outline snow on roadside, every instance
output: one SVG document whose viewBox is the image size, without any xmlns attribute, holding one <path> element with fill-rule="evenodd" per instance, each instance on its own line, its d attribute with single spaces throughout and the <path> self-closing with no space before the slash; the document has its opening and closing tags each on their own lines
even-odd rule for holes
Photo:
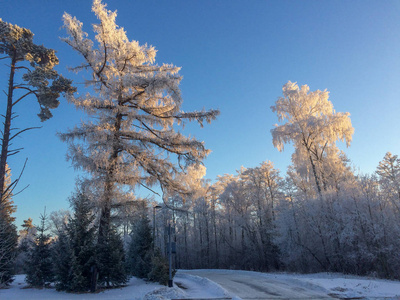
<svg viewBox="0 0 400 300">
<path fill-rule="evenodd" d="M 62 292 L 58 292 L 53 288 L 40 289 L 30 288 L 26 288 L 25 275 L 16 275 L 14 281 L 8 289 L 0 289 L 0 300 L 19 300 L 23 299 L 36 300 L 90 300 L 94 299 L 99 300 L 143 300 L 146 294 L 158 289 L 163 288 L 163 286 L 155 283 L 148 283 L 140 279 L 133 278 L 128 282 L 126 287 L 111 289 L 92 294 L 88 293 L 78 294 Z"/>
<path fill-rule="evenodd" d="M 58 292 L 53 288 L 42 289 L 28 288 L 25 279 L 25 275 L 17 275 L 11 286 L 7 289 L 0 289 L 0 299 L 15 300 L 25 299 L 34 300 L 89 300 L 93 299 L 104 300 L 160 300 L 200 298 L 215 298 L 232 297 L 224 289 L 217 284 L 207 279 L 201 277 L 178 273 L 174 279 L 175 285 L 172 289 L 155 283 L 150 283 L 136 278 L 132 278 L 125 287 L 106 290 L 98 293 L 86 293 L 78 294 L 62 292 Z M 178 287 L 177 282 L 182 288 Z M 240 299 L 232 298 L 236 300 Z"/>
<path fill-rule="evenodd" d="M 400 300 L 400 281 L 395 281 L 365 277 L 350 275 L 346 275 L 338 273 L 325 273 L 305 274 L 283 273 L 264 273 L 248 271 L 232 270 L 206 270 L 201 269 L 197 270 L 191 270 L 199 273 L 203 272 L 207 273 L 211 271 L 224 273 L 228 272 L 235 273 L 243 273 L 249 276 L 253 276 L 257 277 L 262 276 L 271 279 L 282 281 L 294 286 L 303 287 L 318 292 L 323 292 L 334 297 L 345 299 L 370 299 L 377 300 L 381 299 L 390 300 Z"/>
<path fill-rule="evenodd" d="M 320 273 L 321 274 L 301 275 L 291 275 L 292 277 L 296 276 L 296 280 L 308 285 L 321 287 L 327 290 L 328 294 L 343 298 L 359 298 L 361 297 L 365 299 L 387 299 L 400 300 L 400 282 L 380 279 L 374 279 L 366 277 L 352 276 L 351 275 Z"/>
<path fill-rule="evenodd" d="M 232 295 L 218 284 L 206 278 L 192 275 L 188 274 L 178 271 L 174 279 L 175 283 L 180 287 L 192 298 L 231 298 L 239 300 L 240 299 Z"/>
<path fill-rule="evenodd" d="M 133 277 L 129 282 L 126 287 L 107 290 L 93 294 L 88 293 L 82 294 L 75 294 L 62 292 L 58 292 L 54 289 L 42 289 L 26 288 L 27 284 L 24 281 L 25 275 L 17 275 L 12 285 L 7 289 L 0 289 L 0 299 L 15 300 L 25 299 L 34 300 L 90 300 L 94 299 L 103 300 L 164 300 L 184 298 L 188 299 L 193 298 L 218 298 L 231 297 L 235 300 L 240 300 L 240 298 L 230 294 L 219 285 L 205 278 L 188 274 L 183 270 L 177 272 L 174 281 L 179 287 L 170 288 L 154 283 L 149 283 Z M 400 300 L 400 281 L 381 280 L 377 279 L 339 274 L 320 273 L 316 274 L 261 273 L 257 272 L 230 270 L 203 270 L 206 272 L 227 272 L 238 273 L 242 272 L 252 276 L 260 276 L 288 283 L 289 285 L 307 288 L 308 289 L 325 293 L 338 298 L 351 298 L 396 300 Z"/>
</svg>

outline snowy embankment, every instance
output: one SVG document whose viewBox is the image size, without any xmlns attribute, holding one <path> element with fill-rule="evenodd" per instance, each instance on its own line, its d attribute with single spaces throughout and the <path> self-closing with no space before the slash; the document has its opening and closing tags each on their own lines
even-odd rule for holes
<svg viewBox="0 0 400 300">
<path fill-rule="evenodd" d="M 62 292 L 58 292 L 54 289 L 37 289 L 27 288 L 24 279 L 25 275 L 18 275 L 9 289 L 0 289 L 0 299 L 9 300 L 29 299 L 30 300 L 72 300 L 76 299 L 83 300 L 97 299 L 102 300 L 110 299 L 139 300 L 159 300 L 180 299 L 201 298 L 205 299 L 210 298 L 231 298 L 234 300 L 240 300 L 240 298 L 230 293 L 219 285 L 205 278 L 185 274 L 185 271 L 179 271 L 174 279 L 175 284 L 174 288 L 169 288 L 153 283 L 148 283 L 140 279 L 132 278 L 129 282 L 126 287 L 107 290 L 92 294 L 74 294 Z M 400 282 L 396 281 L 383 280 L 337 274 L 330 274 L 324 273 L 303 275 L 299 274 L 271 273 L 263 273 L 243 271 L 225 270 L 204 270 L 204 272 L 226 272 L 234 274 L 241 273 L 259 278 L 278 280 L 294 287 L 301 287 L 305 289 L 321 292 L 334 298 L 345 299 L 386 299 L 400 300 Z M 202 270 L 195 270 L 198 272 Z"/>
<path fill-rule="evenodd" d="M 309 289 L 318 288 L 324 288 L 329 295 L 344 299 L 387 299 L 400 300 L 400 282 L 398 281 L 383 280 L 349 275 L 338 274 L 318 273 L 319 274 L 299 275 L 277 275 L 286 277 L 293 282 L 298 282 L 303 286 L 311 288 Z"/>
<path fill-rule="evenodd" d="M 299 288 L 306 290 L 322 293 L 333 298 L 344 299 L 359 299 L 390 300 L 400 300 L 400 281 L 395 281 L 379 279 L 335 273 L 298 274 L 288 273 L 264 273 L 248 271 L 228 270 L 201 270 L 179 271 L 182 272 L 194 272 L 199 276 L 205 275 L 211 271 L 217 274 L 219 273 L 229 277 L 229 274 L 246 275 L 249 281 L 257 279 L 263 278 L 267 281 L 278 282 L 286 284 L 294 289 Z M 286 299 L 283 295 L 282 298 Z"/>
<path fill-rule="evenodd" d="M 81 294 L 77 294 L 62 292 L 58 292 L 53 288 L 40 289 L 28 288 L 25 280 L 25 275 L 16 275 L 15 280 L 9 288 L 5 289 L 0 289 L 0 300 L 19 300 L 23 299 L 30 300 L 88 300 L 92 299 L 105 300 L 117 299 L 118 300 L 163 300 L 189 298 L 218 298 L 231 297 L 228 293 L 219 286 L 207 279 L 195 276 L 184 274 L 177 274 L 174 279 L 175 285 L 172 289 L 155 283 L 150 283 L 139 279 L 133 278 L 129 281 L 126 287 L 106 290 L 93 294 L 87 293 Z"/>
</svg>

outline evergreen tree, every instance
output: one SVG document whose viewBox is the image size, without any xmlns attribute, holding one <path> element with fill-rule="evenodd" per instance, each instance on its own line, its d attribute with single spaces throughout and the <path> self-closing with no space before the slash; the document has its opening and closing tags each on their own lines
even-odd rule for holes
<svg viewBox="0 0 400 300">
<path fill-rule="evenodd" d="M 40 109 L 39 118 L 44 121 L 52 117 L 50 110 L 58 107 L 59 103 L 58 99 L 62 93 L 72 93 L 76 90 L 71 85 L 71 81 L 63 77 L 53 69 L 59 62 L 54 50 L 48 49 L 41 45 L 37 45 L 33 43 L 33 38 L 34 34 L 28 29 L 24 28 L 5 22 L 0 18 L 0 51 L 1 59 L 9 59 L 10 73 L 9 71 L 6 111 L 2 116 L 4 117 L 4 128 L 2 132 L 2 142 L 0 162 L 0 204 L 4 201 L 9 191 L 14 185 L 7 187 L 4 184 L 7 171 L 7 160 L 8 156 L 18 153 L 20 149 L 9 150 L 11 140 L 23 132 L 31 128 L 22 129 L 12 135 L 12 122 L 15 118 L 13 111 L 14 106 L 29 95 L 34 95 L 38 102 Z M 24 83 L 17 83 L 15 76 L 17 70 L 23 72 L 22 79 Z M 21 91 L 20 95 L 16 94 L 17 91 Z"/>
<path fill-rule="evenodd" d="M 169 265 L 167 260 L 162 254 L 159 248 L 156 248 L 152 256 L 151 263 L 151 269 L 149 273 L 148 272 L 147 277 L 150 281 L 157 282 L 163 285 L 168 285 L 169 277 Z M 174 276 L 176 271 L 175 270 L 172 272 L 172 276 Z"/>
<path fill-rule="evenodd" d="M 28 257 L 27 267 L 26 272 L 26 280 L 31 286 L 38 287 L 44 287 L 53 281 L 54 277 L 53 271 L 53 267 L 51 255 L 51 237 L 46 233 L 47 227 L 47 216 L 45 212 L 40 216 L 41 222 L 40 226 L 37 226 L 38 233 L 33 247 Z"/>
<path fill-rule="evenodd" d="M 56 287 L 59 290 L 78 292 L 89 291 L 91 282 L 91 269 L 95 264 L 95 230 L 94 222 L 95 216 L 92 211 L 89 199 L 83 193 L 79 192 L 71 198 L 71 204 L 74 212 L 73 216 L 69 218 L 69 221 L 64 230 L 60 232 L 58 240 L 54 248 L 55 275 Z"/>
<path fill-rule="evenodd" d="M 70 285 L 72 280 L 71 271 L 71 259 L 73 255 L 68 234 L 66 228 L 63 229 L 65 230 L 61 230 L 58 235 L 58 238 L 54 245 L 52 254 L 54 267 L 54 280 L 56 283 L 55 285 L 57 290 L 62 291 L 60 290 L 69 291 L 70 289 Z"/>
<path fill-rule="evenodd" d="M 127 276 L 125 268 L 125 254 L 122 240 L 115 227 L 111 227 L 106 236 L 103 243 L 97 245 L 96 249 L 98 254 L 96 255 L 97 261 L 97 265 L 99 273 L 99 283 L 104 286 L 108 287 L 113 286 L 118 286 L 127 282 Z"/>
<path fill-rule="evenodd" d="M 18 238 L 16 229 L 15 225 L 7 221 L 7 218 L 3 215 L 2 217 L 0 211 L 0 287 L 7 285 L 11 283 L 13 279 L 14 269 L 14 262 L 17 252 L 17 244 Z"/>
<path fill-rule="evenodd" d="M 169 278 L 169 267 L 167 259 L 163 257 L 159 248 L 154 248 L 153 242 L 152 230 L 148 216 L 142 214 L 138 219 L 135 224 L 132 231 L 131 238 L 127 255 L 127 266 L 130 274 L 137 277 L 147 279 L 154 282 L 159 282 L 160 284 L 167 285 Z"/>
<path fill-rule="evenodd" d="M 129 245 L 128 256 L 128 268 L 131 275 L 141 278 L 147 278 L 152 268 L 152 250 L 153 242 L 152 233 L 150 225 L 150 222 L 147 215 L 139 219 L 135 225 L 132 231 L 132 236 L 131 241 Z"/>
<path fill-rule="evenodd" d="M 18 237 L 16 227 L 13 223 L 15 219 L 12 215 L 16 210 L 16 209 L 11 198 L 12 194 L 10 190 L 5 196 L 4 195 L 0 204 L 0 286 L 7 285 L 11 283 L 13 279 L 14 269 L 14 264 L 17 253 Z M 6 177 L 3 183 L 5 190 L 11 184 L 10 169 L 7 167 Z"/>
<path fill-rule="evenodd" d="M 74 212 L 74 216 L 69 222 L 67 228 L 72 250 L 71 271 L 72 281 L 70 287 L 70 291 L 86 291 L 90 288 L 91 278 L 91 269 L 95 264 L 95 233 L 96 229 L 93 223 L 95 218 L 95 216 L 92 211 L 92 206 L 87 196 L 82 193 L 78 193 L 71 201 Z"/>
</svg>

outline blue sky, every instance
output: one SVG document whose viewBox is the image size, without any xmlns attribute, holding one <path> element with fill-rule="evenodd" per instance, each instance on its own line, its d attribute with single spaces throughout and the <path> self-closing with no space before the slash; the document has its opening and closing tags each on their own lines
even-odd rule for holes
<svg viewBox="0 0 400 300">
<path fill-rule="evenodd" d="M 400 1 L 251 1 L 247 0 L 201 1 L 147 1 L 109 0 L 108 9 L 118 11 L 117 23 L 127 31 L 129 38 L 155 46 L 158 51 L 156 59 L 159 64 L 172 63 L 182 67 L 183 80 L 181 86 L 184 101 L 182 109 L 186 111 L 205 108 L 217 108 L 222 112 L 218 120 L 202 129 L 194 124 L 186 127 L 185 131 L 204 141 L 207 147 L 213 151 L 205 162 L 208 178 L 212 180 L 225 173 L 233 173 L 242 166 L 253 167 L 266 160 L 271 160 L 284 175 L 293 150 L 287 146 L 282 154 L 273 147 L 270 131 L 277 120 L 270 108 L 281 94 L 282 86 L 289 80 L 309 85 L 311 90 L 328 89 L 335 111 L 350 112 L 355 131 L 351 148 L 343 148 L 357 170 L 364 173 L 372 173 L 387 151 L 400 155 L 399 115 L 400 105 L 398 89 L 400 76 Z M 54 118 L 41 124 L 36 116 L 39 108 L 32 97 L 15 107 L 19 116 L 13 125 L 20 128 L 42 125 L 43 129 L 27 132 L 16 141 L 14 146 L 26 148 L 10 159 L 13 175 L 17 176 L 26 157 L 29 161 L 19 187 L 29 184 L 29 188 L 14 198 L 17 207 L 17 226 L 30 216 L 36 223 L 45 206 L 48 212 L 68 207 L 67 199 L 73 190 L 77 173 L 65 159 L 67 147 L 54 135 L 76 125 L 84 116 L 63 99 L 59 108 L 53 111 Z M 80 57 L 58 38 L 66 34 L 62 27 L 62 13 L 66 11 L 84 23 L 84 29 L 90 33 L 92 23 L 98 22 L 91 10 L 91 1 L 19 0 L 0 0 L 0 16 L 3 20 L 32 30 L 35 35 L 35 42 L 57 50 L 60 63 L 57 70 L 77 83 L 79 91 L 83 94 L 82 74 L 73 74 L 67 71 L 67 66 L 75 66 L 81 62 Z M 1 90 L 6 88 L 8 71 L 0 61 Z M 4 112 L 5 94 L 0 104 L 0 112 Z"/>
</svg>

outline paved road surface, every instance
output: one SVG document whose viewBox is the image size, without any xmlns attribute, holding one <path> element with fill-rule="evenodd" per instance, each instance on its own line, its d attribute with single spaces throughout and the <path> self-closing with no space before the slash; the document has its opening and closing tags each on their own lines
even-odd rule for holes
<svg viewBox="0 0 400 300">
<path fill-rule="evenodd" d="M 278 278 L 269 278 L 262 275 L 257 276 L 256 273 L 250 272 L 234 272 L 219 270 L 214 271 L 210 270 L 186 270 L 181 272 L 206 278 L 217 283 L 228 291 L 244 300 L 259 300 L 282 299 L 294 299 L 298 300 L 303 299 L 335 299 L 323 293 L 312 290 L 306 287 L 294 284 Z"/>
</svg>

